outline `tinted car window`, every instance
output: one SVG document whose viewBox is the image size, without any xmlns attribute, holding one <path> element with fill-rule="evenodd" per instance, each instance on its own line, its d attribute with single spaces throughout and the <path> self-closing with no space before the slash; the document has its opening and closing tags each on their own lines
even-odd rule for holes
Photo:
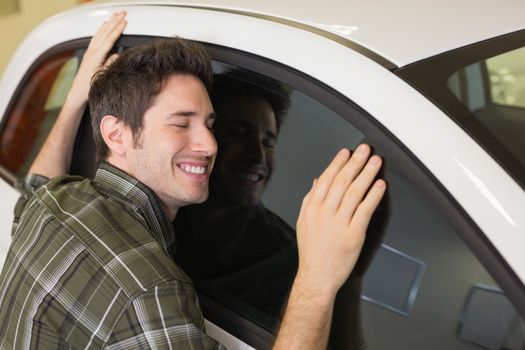
<svg viewBox="0 0 525 350">
<path fill-rule="evenodd" d="M 525 60 L 525 47 L 492 57 L 486 60 L 487 68 L 489 76 L 489 82 L 492 102 L 496 104 L 514 107 L 525 108 L 525 66 L 523 63 Z"/>
<path fill-rule="evenodd" d="M 468 110 L 471 114 L 471 123 L 475 123 L 491 136 L 490 142 L 495 142 L 504 147 L 513 158 L 523 166 L 525 165 L 525 47 L 492 57 L 469 65 L 452 74 L 448 80 L 448 86 L 457 98 Z"/>
<path fill-rule="evenodd" d="M 295 223 L 303 196 L 334 154 L 342 147 L 354 148 L 361 142 L 371 143 L 378 154 L 388 155 L 389 151 L 375 144 L 366 133 L 317 100 L 295 88 L 256 73 L 214 61 L 216 88 L 212 94 L 215 109 L 218 114 L 215 133 L 219 146 L 219 152 L 210 183 L 210 199 L 206 203 L 180 210 L 175 223 L 178 245 L 177 261 L 190 276 L 199 292 L 270 331 L 274 332 L 297 266 L 297 253 L 295 241 Z M 383 175 L 389 184 L 388 195 L 372 220 L 362 254 L 352 275 L 340 292 L 337 299 L 330 343 L 333 348 L 406 349 L 416 348 L 439 349 L 522 348 L 525 343 L 525 325 L 521 317 L 495 282 L 429 198 L 412 181 L 401 166 L 386 156 Z"/>
<path fill-rule="evenodd" d="M 77 69 L 78 61 L 74 51 L 67 51 L 53 56 L 45 60 L 34 69 L 19 91 L 2 123 L 0 135 L 0 165 L 16 176 L 20 177 L 25 175 L 34 158 L 41 147 L 60 111 Z"/>
<path fill-rule="evenodd" d="M 523 46 L 525 31 L 520 31 L 436 56 L 401 69 L 398 73 L 426 95 L 439 106 L 497 160 L 524 189 L 525 187 L 525 117 L 525 50 Z"/>
</svg>

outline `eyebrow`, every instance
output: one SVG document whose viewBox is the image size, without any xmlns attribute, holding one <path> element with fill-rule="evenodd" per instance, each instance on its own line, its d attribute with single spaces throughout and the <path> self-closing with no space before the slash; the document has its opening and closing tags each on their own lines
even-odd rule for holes
<svg viewBox="0 0 525 350">
<path fill-rule="evenodd" d="M 183 110 L 172 113 L 168 117 L 168 118 L 175 117 L 191 117 L 197 115 L 197 112 L 189 110 L 188 111 L 184 110 Z M 210 112 L 212 113 L 209 113 L 206 119 L 209 120 L 216 120 L 217 118 L 217 114 L 214 112 Z"/>
<path fill-rule="evenodd" d="M 233 120 L 234 121 L 228 121 L 224 123 L 227 124 L 232 124 L 250 128 L 251 124 L 246 122 Z M 277 135 L 271 131 L 270 130 L 266 130 L 265 133 L 269 136 L 275 139 L 277 139 Z"/>
</svg>

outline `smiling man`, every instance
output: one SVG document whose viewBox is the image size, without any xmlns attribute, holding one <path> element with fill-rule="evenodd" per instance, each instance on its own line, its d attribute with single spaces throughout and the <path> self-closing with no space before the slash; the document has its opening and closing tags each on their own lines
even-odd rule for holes
<svg viewBox="0 0 525 350">
<path fill-rule="evenodd" d="M 125 27 L 125 13 L 117 13 L 103 25 L 91 41 L 61 112 L 49 136 L 31 168 L 24 184 L 25 192 L 17 204 L 13 229 L 13 242 L 1 277 L 0 300 L 0 349 L 113 348 L 122 349 L 173 348 L 222 348 L 220 344 L 204 333 L 204 322 L 192 284 L 172 259 L 175 247 L 172 222 L 179 207 L 205 201 L 208 196 L 208 182 L 218 147 L 211 131 L 215 116 L 207 91 L 211 81 L 211 62 L 205 50 L 198 44 L 178 38 L 160 40 L 127 50 L 118 58 L 113 57 L 100 69 L 108 52 Z M 88 90 L 94 137 L 99 166 L 94 179 L 64 175 L 69 168 L 75 135 L 88 98 Z"/>
<path fill-rule="evenodd" d="M 205 201 L 208 196 L 208 182 L 217 152 L 217 144 L 211 131 L 215 117 L 205 84 L 211 84 L 211 68 L 208 57 L 201 47 L 180 39 L 158 40 L 154 45 L 132 48 L 95 79 L 90 96 L 90 102 L 95 142 L 97 146 L 99 161 L 104 161 L 126 172 L 148 186 L 158 196 L 161 205 L 169 220 L 173 220 L 179 207 Z M 144 69 L 133 67 L 135 74 L 121 75 L 130 64 L 130 57 L 144 65 Z M 176 59 L 147 62 L 152 56 L 169 54 L 183 56 Z M 122 93 L 121 85 L 133 87 L 130 92 Z M 125 109 L 122 106 L 132 106 L 139 103 L 139 110 Z"/>
<path fill-rule="evenodd" d="M 215 117 L 207 91 L 211 81 L 211 62 L 204 48 L 196 43 L 177 38 L 157 40 L 145 45 L 129 49 L 95 75 L 89 94 L 89 101 L 99 166 L 94 180 L 65 175 L 69 168 L 76 132 L 85 106 L 92 76 L 105 61 L 105 57 L 126 26 L 125 13 L 117 13 L 99 29 L 91 41 L 57 121 L 24 182 L 25 193 L 16 204 L 13 240 L 0 279 L 0 349 L 106 348 L 111 349 L 210 349 L 223 347 L 205 333 L 203 318 L 193 286 L 184 272 L 174 263 L 175 237 L 171 223 L 181 206 L 205 201 L 208 195 L 208 182 L 218 147 L 211 131 Z M 305 197 L 298 222 L 299 266 L 275 347 L 279 349 L 318 349 L 326 346 L 335 295 L 354 267 L 364 240 L 366 227 L 385 190 L 385 182 L 374 179 L 381 165 L 379 156 L 370 156 L 370 147 L 363 145 L 351 156 L 350 150 L 341 150 Z"/>
</svg>

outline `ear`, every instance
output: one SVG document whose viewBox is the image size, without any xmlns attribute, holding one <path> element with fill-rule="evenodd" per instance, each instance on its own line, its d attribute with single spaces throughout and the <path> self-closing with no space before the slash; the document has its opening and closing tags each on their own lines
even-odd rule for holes
<svg viewBox="0 0 525 350">
<path fill-rule="evenodd" d="M 100 125 L 100 131 L 103 138 L 110 151 L 110 154 L 120 157 L 125 157 L 127 149 L 127 133 L 131 133 L 126 126 L 113 115 L 107 115 L 102 118 Z"/>
</svg>

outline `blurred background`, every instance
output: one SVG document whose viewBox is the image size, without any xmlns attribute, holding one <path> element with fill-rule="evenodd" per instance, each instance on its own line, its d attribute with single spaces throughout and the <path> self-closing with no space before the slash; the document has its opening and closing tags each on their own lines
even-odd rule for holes
<svg viewBox="0 0 525 350">
<path fill-rule="evenodd" d="M 51 0 L 47 1 L 37 0 L 0 0 L 0 33 L 2 33 L 0 41 L 0 75 L 3 74 L 5 68 L 10 58 L 23 39 L 31 30 L 48 17 L 60 12 L 71 8 L 80 3 L 89 2 L 85 0 Z"/>
</svg>

